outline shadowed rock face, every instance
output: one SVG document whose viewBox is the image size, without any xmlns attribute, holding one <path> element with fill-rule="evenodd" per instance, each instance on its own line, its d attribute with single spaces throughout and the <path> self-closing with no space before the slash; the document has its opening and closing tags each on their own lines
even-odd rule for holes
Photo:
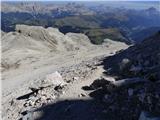
<svg viewBox="0 0 160 120">
<path fill-rule="evenodd" d="M 107 72 L 110 74 L 118 74 L 120 78 L 121 77 L 123 78 L 131 76 L 143 76 L 148 78 L 149 77 L 155 77 L 159 79 L 160 77 L 160 55 L 160 46 L 159 48 L 160 42 L 160 32 L 158 32 L 158 33 L 152 36 L 138 44 L 132 46 L 126 50 L 116 54 L 116 55 L 109 57 L 104 60 L 104 68 L 108 70 Z"/>
</svg>

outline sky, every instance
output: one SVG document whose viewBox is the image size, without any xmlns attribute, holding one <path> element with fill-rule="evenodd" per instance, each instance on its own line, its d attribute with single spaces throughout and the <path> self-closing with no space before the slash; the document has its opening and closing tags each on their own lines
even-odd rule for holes
<svg viewBox="0 0 160 120">
<path fill-rule="evenodd" d="M 160 1 L 160 0 L 0 0 L 3 1 L 152 1 L 150 2 L 155 1 Z"/>
<path fill-rule="evenodd" d="M 123 6 L 129 8 L 143 9 L 151 7 L 154 7 L 158 9 L 159 11 L 160 9 L 160 0 L 0 0 L 3 1 L 41 1 L 45 2 L 50 1 L 58 1 L 56 2 L 64 1 L 68 1 L 66 2 L 71 1 L 84 1 L 82 2 L 89 1 L 89 2 L 92 1 L 96 2 L 100 1 L 98 2 L 103 1 L 113 1 L 108 4 L 112 6 L 112 7 L 116 6 L 115 7 L 119 6 Z M 128 1 L 138 1 L 138 3 L 136 2 L 133 3 Z M 112 2 L 114 1 L 120 1 L 118 2 Z M 122 3 L 121 1 L 126 1 Z M 126 2 L 127 1 L 129 2 Z"/>
</svg>

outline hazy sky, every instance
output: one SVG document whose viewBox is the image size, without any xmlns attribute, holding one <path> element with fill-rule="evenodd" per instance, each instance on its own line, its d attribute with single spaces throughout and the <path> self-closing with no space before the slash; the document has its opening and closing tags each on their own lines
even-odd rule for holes
<svg viewBox="0 0 160 120">
<path fill-rule="evenodd" d="M 118 7 L 120 6 L 133 9 L 135 8 L 138 9 L 145 9 L 150 7 L 154 7 L 158 9 L 159 11 L 160 9 L 160 0 L 0 0 L 3 1 L 41 1 L 45 2 L 50 1 L 59 1 L 57 2 L 64 1 L 96 1 L 96 2 L 100 1 L 98 2 L 103 1 L 113 1 L 109 3 L 107 4 L 110 5 L 112 7 Z M 136 2 L 128 2 L 131 1 L 139 1 L 138 3 Z M 112 2 L 114 1 L 119 1 L 117 2 Z M 121 1 L 125 1 L 126 2 L 121 2 Z"/>
<path fill-rule="evenodd" d="M 149 2 L 156 1 L 160 1 L 158 0 L 0 0 L 3 1 L 45 1 L 43 2 L 48 1 L 151 1 Z"/>
</svg>

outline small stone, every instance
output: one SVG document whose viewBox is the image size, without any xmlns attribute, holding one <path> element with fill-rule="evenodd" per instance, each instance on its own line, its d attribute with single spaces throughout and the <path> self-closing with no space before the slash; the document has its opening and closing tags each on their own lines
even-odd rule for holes
<svg viewBox="0 0 160 120">
<path fill-rule="evenodd" d="M 34 106 L 34 103 L 36 103 L 30 100 L 29 102 L 29 106 Z"/>
<path fill-rule="evenodd" d="M 62 94 L 65 94 L 65 91 L 62 91 Z"/>
<path fill-rule="evenodd" d="M 82 93 L 79 95 L 77 96 L 81 97 L 85 97 L 86 95 Z"/>
<path fill-rule="evenodd" d="M 27 107 L 30 105 L 28 103 L 23 103 L 25 104 L 22 106 Z"/>
<path fill-rule="evenodd" d="M 46 100 L 46 95 L 42 95 L 44 96 L 41 96 L 41 100 Z"/>
<path fill-rule="evenodd" d="M 131 96 L 132 96 L 134 91 L 132 90 L 134 89 L 129 88 L 128 91 L 128 95 Z"/>
<path fill-rule="evenodd" d="M 78 80 L 80 78 L 78 77 L 73 77 L 73 80 Z"/>
<path fill-rule="evenodd" d="M 131 61 L 127 58 L 124 58 L 119 65 L 121 71 L 122 70 L 127 69 L 130 65 Z"/>
<path fill-rule="evenodd" d="M 94 70 L 98 68 L 97 66 L 92 66 L 92 69 L 90 70 Z"/>
<path fill-rule="evenodd" d="M 40 89 L 37 94 L 42 94 L 42 91 Z"/>
<path fill-rule="evenodd" d="M 143 103 L 144 101 L 145 95 L 146 94 L 142 93 L 138 95 L 139 100 Z"/>
<path fill-rule="evenodd" d="M 15 102 L 13 99 L 10 101 L 10 105 L 12 106 Z"/>
<path fill-rule="evenodd" d="M 104 95 L 104 99 L 107 100 L 108 99 L 108 95 L 106 95 L 108 94 Z"/>
<path fill-rule="evenodd" d="M 41 102 L 41 98 L 39 98 L 34 102 L 36 103 L 40 103 Z"/>
</svg>

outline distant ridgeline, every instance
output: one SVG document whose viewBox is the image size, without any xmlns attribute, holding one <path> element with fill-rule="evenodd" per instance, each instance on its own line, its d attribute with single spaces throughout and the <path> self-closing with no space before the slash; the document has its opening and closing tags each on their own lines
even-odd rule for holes
<svg viewBox="0 0 160 120">
<path fill-rule="evenodd" d="M 49 27 L 58 27 L 61 32 L 65 33 L 72 32 L 79 33 L 83 33 L 87 35 L 90 39 L 93 44 L 99 44 L 103 43 L 104 39 L 107 38 L 117 41 L 125 42 L 125 43 L 129 44 L 133 42 L 138 42 L 152 35 L 160 29 L 160 13 L 157 9 L 153 7 L 146 9 L 137 10 L 133 9 L 117 8 L 113 8 L 98 4 L 97 6 L 91 4 L 87 6 L 77 3 L 52 4 L 32 3 L 33 2 L 27 3 L 28 2 L 23 3 L 19 2 L 12 4 L 8 2 L 2 2 L 2 12 L 1 10 L 2 20 L 1 29 L 6 32 L 13 31 L 16 24 L 22 24 L 38 26 Z"/>
</svg>

